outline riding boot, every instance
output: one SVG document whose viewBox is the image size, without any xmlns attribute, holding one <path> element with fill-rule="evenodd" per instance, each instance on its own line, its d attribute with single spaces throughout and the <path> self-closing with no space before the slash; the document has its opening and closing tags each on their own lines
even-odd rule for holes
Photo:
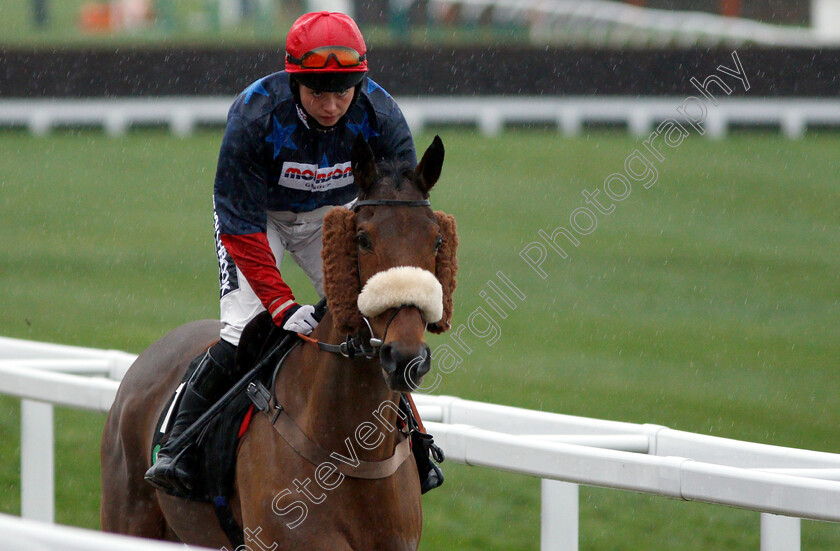
<svg viewBox="0 0 840 551">
<path fill-rule="evenodd" d="M 235 381 L 234 364 L 236 347 L 225 341 L 220 341 L 207 351 L 182 391 L 181 401 L 167 441 L 158 451 L 155 463 L 147 471 L 144 477 L 146 481 L 156 488 L 177 494 L 186 495 L 193 488 L 192 480 L 193 458 L 190 451 L 194 442 L 184 442 L 181 435 L 228 390 Z"/>
</svg>

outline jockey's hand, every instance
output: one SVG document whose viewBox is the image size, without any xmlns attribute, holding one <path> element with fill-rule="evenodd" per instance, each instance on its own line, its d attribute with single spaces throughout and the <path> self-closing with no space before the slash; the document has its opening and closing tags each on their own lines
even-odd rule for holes
<svg viewBox="0 0 840 551">
<path fill-rule="evenodd" d="M 306 335 L 310 334 L 318 324 L 318 320 L 314 317 L 315 307 L 312 305 L 303 305 L 295 304 L 286 310 L 283 316 L 281 327 L 285 330 L 300 333 Z"/>
</svg>

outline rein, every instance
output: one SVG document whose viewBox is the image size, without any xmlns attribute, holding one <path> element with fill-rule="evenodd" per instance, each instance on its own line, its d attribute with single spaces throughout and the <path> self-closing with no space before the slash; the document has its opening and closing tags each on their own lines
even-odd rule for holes
<svg viewBox="0 0 840 551">
<path fill-rule="evenodd" d="M 369 340 L 369 347 L 365 347 L 363 340 L 358 335 L 354 336 L 348 335 L 345 341 L 337 345 L 323 342 L 304 334 L 297 333 L 298 337 L 305 341 L 318 346 L 320 350 L 327 352 L 338 354 L 346 358 L 353 359 L 357 356 L 361 356 L 371 360 L 376 357 L 379 349 L 383 344 L 391 323 L 402 308 L 406 308 L 407 304 L 396 308 L 388 320 L 381 340 L 375 337 L 371 326 L 366 317 L 362 317 L 368 327 L 371 337 Z"/>
</svg>

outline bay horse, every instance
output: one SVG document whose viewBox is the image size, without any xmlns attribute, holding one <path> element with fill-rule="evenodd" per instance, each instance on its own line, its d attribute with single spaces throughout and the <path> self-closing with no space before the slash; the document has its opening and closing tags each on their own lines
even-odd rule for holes
<svg viewBox="0 0 840 551">
<path fill-rule="evenodd" d="M 353 210 L 337 206 L 324 217 L 323 252 L 327 314 L 308 339 L 290 350 L 274 376 L 272 407 L 255 415 L 238 444 L 234 492 L 229 501 L 235 520 L 244 530 L 247 549 L 344 549 L 411 550 L 418 548 L 422 529 L 421 492 L 415 460 L 397 426 L 399 393 L 415 390 L 430 367 L 431 354 L 424 333 L 448 330 L 452 314 L 457 238 L 453 216 L 431 210 L 428 197 L 441 172 L 445 149 L 437 135 L 415 168 L 393 163 L 376 163 L 369 145 L 360 137 L 354 144 L 351 163 L 359 197 Z M 164 406 L 192 360 L 219 339 L 220 321 L 204 320 L 178 327 L 145 350 L 127 372 L 119 388 L 104 429 L 101 452 L 102 489 L 101 524 L 104 531 L 219 548 L 231 545 L 216 516 L 212 504 L 185 500 L 156 490 L 143 481 L 149 465 L 152 435 Z M 347 354 L 347 344 L 362 343 L 356 354 Z"/>
</svg>

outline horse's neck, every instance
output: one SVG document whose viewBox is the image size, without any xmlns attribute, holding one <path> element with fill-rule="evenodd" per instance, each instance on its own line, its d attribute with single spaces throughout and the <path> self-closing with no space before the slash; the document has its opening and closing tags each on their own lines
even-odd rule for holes
<svg viewBox="0 0 840 551">
<path fill-rule="evenodd" d="M 391 391 L 385 382 L 378 359 L 349 359 L 337 354 L 321 351 L 313 344 L 304 342 L 283 367 L 277 381 L 277 392 L 281 402 L 305 432 L 326 449 L 342 451 L 347 449 L 346 438 L 355 443 L 359 434 L 365 435 L 355 449 L 361 459 L 374 462 L 391 456 L 396 438 L 396 407 L 399 397 L 398 393 Z M 336 344 L 346 339 L 334 329 L 328 313 L 312 336 L 319 341 Z M 362 443 L 377 441 L 377 445 L 371 449 Z M 380 431 L 385 438 L 379 438 L 375 431 Z"/>
</svg>

